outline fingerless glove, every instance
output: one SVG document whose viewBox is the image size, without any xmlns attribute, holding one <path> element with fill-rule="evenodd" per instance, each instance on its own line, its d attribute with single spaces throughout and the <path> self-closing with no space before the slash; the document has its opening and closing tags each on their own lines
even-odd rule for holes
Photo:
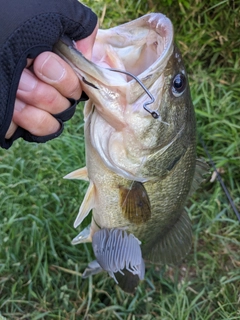
<svg viewBox="0 0 240 320">
<path fill-rule="evenodd" d="M 55 134 L 44 137 L 37 137 L 32 135 L 20 127 L 10 139 L 5 139 L 5 135 L 11 122 L 16 95 L 17 90 L 21 74 L 27 62 L 27 58 L 34 58 L 44 51 L 51 51 L 54 44 L 64 35 L 76 41 L 84 38 L 90 35 L 93 31 L 97 23 L 97 16 L 87 7 L 75 0 L 10 0 L 1 2 L 0 19 L 0 117 L 0 146 L 8 149 L 16 138 L 21 137 L 28 141 L 44 142 L 57 136 L 63 131 L 63 122 L 73 115 L 77 101 L 71 101 L 72 105 L 65 115 L 60 114 L 55 116 L 61 124 L 61 129 Z"/>
</svg>

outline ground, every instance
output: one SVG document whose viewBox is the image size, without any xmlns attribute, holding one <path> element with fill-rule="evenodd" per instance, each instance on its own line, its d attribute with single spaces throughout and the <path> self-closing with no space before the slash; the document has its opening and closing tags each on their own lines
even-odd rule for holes
<svg viewBox="0 0 240 320">
<path fill-rule="evenodd" d="M 78 111 L 74 118 L 67 123 L 65 131 L 60 138 L 42 145 L 31 144 L 18 140 L 9 151 L 0 150 L 0 205 L 1 209 L 0 232 L 0 314 L 7 319 L 71 319 L 182 320 L 231 320 L 240 318 L 240 240 L 239 223 L 217 178 L 211 183 L 209 178 L 188 203 L 188 210 L 193 222 L 193 249 L 183 262 L 174 268 L 147 264 L 146 279 L 138 288 L 135 296 L 126 294 L 104 273 L 85 280 L 81 279 L 81 274 L 92 257 L 91 246 L 71 246 L 70 241 L 77 234 L 73 227 L 73 222 L 88 185 L 78 181 L 68 181 L 61 179 L 64 175 L 84 165 L 84 148 L 82 106 L 79 106 Z M 100 1 L 85 1 L 99 16 L 102 28 L 108 28 L 136 18 L 149 12 L 161 12 L 167 15 L 174 24 L 176 40 L 184 58 L 190 82 L 192 97 L 196 112 L 198 134 L 206 145 L 239 212 L 240 209 L 240 173 L 239 169 L 240 157 L 240 86 L 240 36 L 240 16 L 239 1 L 176 1 L 170 0 L 156 1 L 152 0 Z M 209 160 L 199 139 L 197 148 L 198 156 Z"/>
</svg>

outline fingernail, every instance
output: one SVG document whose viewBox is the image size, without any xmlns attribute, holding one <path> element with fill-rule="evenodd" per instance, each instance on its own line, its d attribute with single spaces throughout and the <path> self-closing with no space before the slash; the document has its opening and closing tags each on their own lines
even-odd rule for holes
<svg viewBox="0 0 240 320">
<path fill-rule="evenodd" d="M 37 83 L 36 79 L 34 77 L 30 72 L 24 71 L 23 71 L 21 76 L 18 89 L 24 91 L 30 92 L 31 91 L 36 87 Z"/>
<path fill-rule="evenodd" d="M 60 62 L 53 57 L 49 55 L 43 63 L 42 66 L 41 71 L 42 75 L 50 80 L 54 81 L 58 81 L 63 77 L 65 73 L 65 69 L 60 63 Z"/>
</svg>

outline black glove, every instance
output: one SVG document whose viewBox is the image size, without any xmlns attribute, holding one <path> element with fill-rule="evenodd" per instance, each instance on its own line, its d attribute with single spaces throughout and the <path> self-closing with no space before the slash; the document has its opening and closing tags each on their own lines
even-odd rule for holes
<svg viewBox="0 0 240 320">
<path fill-rule="evenodd" d="M 21 74 L 27 63 L 27 58 L 34 58 L 44 51 L 51 51 L 54 44 L 59 40 L 62 35 L 65 35 L 76 41 L 88 37 L 93 31 L 97 23 L 97 16 L 87 7 L 75 0 L 9 0 L 1 2 L 0 19 L 0 146 L 8 149 L 16 138 L 21 137 L 28 141 L 44 142 L 57 136 L 63 131 L 63 125 L 62 121 L 66 121 L 73 115 L 77 101 L 71 100 L 72 106 L 65 112 L 55 116 L 61 124 L 61 128 L 57 133 L 43 137 L 36 137 L 25 130 L 19 127 L 13 136 L 9 140 L 5 139 L 5 135 L 11 123 L 16 94 Z"/>
</svg>

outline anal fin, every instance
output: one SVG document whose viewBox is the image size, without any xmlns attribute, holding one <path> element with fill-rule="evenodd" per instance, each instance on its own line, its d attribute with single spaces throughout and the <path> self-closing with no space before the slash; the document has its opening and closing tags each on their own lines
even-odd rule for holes
<svg viewBox="0 0 240 320">
<path fill-rule="evenodd" d="M 184 210 L 179 219 L 165 235 L 160 239 L 158 243 L 151 248 L 147 245 L 143 250 L 143 257 L 162 264 L 173 264 L 173 265 L 177 264 L 187 255 L 191 248 L 192 240 L 192 226 L 191 221 L 186 211 Z"/>
</svg>

